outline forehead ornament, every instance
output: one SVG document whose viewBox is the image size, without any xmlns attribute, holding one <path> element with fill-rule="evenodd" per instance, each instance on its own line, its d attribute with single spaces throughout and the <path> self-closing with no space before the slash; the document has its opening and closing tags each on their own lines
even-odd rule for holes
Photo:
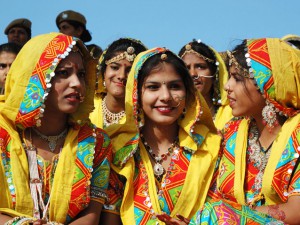
<svg viewBox="0 0 300 225">
<path fill-rule="evenodd" d="M 187 54 L 192 53 L 190 54 L 194 54 L 206 61 L 210 63 L 214 63 L 216 61 L 212 59 L 211 59 L 207 57 L 206 57 L 198 52 L 192 49 L 192 46 L 190 44 L 186 44 L 185 46 L 185 50 L 181 57 L 182 58 Z"/>
<path fill-rule="evenodd" d="M 134 54 L 135 50 L 134 47 L 130 46 L 129 46 L 126 51 L 125 51 L 110 59 L 105 61 L 105 64 L 108 65 L 115 62 L 119 61 L 123 59 L 125 59 L 130 62 L 133 62 L 136 56 L 136 54 Z"/>
<path fill-rule="evenodd" d="M 246 61 L 248 66 L 250 67 L 249 70 L 242 67 L 237 61 L 233 53 L 235 53 L 227 50 L 227 53 L 226 51 L 229 61 L 229 66 L 234 66 L 234 68 L 238 71 L 239 75 L 240 75 L 246 78 L 250 78 L 252 79 L 254 78 L 253 69 L 249 66 L 251 66 L 251 63 L 250 54 L 248 53 L 245 54 Z"/>
<path fill-rule="evenodd" d="M 167 54 L 163 53 L 161 56 L 161 60 L 165 61 L 166 59 L 167 61 L 168 56 L 167 58 Z"/>
</svg>

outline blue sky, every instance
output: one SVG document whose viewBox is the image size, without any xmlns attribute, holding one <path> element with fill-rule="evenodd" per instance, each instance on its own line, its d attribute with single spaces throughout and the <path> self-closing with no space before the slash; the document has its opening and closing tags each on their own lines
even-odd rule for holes
<svg viewBox="0 0 300 225">
<path fill-rule="evenodd" d="M 70 9 L 80 12 L 85 15 L 87 22 L 87 28 L 91 31 L 93 39 L 90 43 L 94 43 L 104 48 L 113 41 L 121 37 L 130 37 L 139 39 L 149 48 L 159 46 L 166 47 L 177 53 L 181 47 L 194 38 L 199 39 L 219 51 L 233 48 L 238 41 L 245 38 L 272 37 L 281 37 L 287 34 L 295 34 L 300 35 L 300 0 L 294 0 L 282 1 L 276 0 L 164 0 L 73 0 L 53 0 L 49 1 L 43 0 L 6 0 L 1 3 L 0 38 L 0 43 L 8 42 L 3 30 L 13 19 L 25 17 L 32 21 L 32 34 L 35 35 L 57 31 L 55 20 L 56 16 L 62 11 Z"/>
</svg>

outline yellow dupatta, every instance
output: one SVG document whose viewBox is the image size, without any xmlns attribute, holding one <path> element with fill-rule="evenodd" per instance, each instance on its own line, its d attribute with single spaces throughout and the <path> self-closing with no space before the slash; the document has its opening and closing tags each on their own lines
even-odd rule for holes
<svg viewBox="0 0 300 225">
<path fill-rule="evenodd" d="M 98 67 L 97 82 L 97 88 L 95 92 L 94 101 L 94 109 L 91 113 L 90 116 L 91 122 L 97 126 L 98 127 L 103 129 L 103 117 L 102 104 L 103 96 L 105 95 L 106 91 L 106 90 L 103 84 L 103 76 L 100 71 L 100 66 L 102 62 L 104 59 L 104 55 L 105 55 L 107 50 L 104 50 L 99 59 L 97 67 Z"/>
<path fill-rule="evenodd" d="M 69 116 L 69 122 L 72 126 L 69 130 L 60 156 L 54 177 L 49 209 L 50 220 L 62 223 L 66 221 L 67 212 L 68 212 L 75 169 L 76 153 L 78 149 L 78 133 L 81 127 L 89 122 L 88 116 L 93 107 L 93 102 L 95 78 L 95 63 L 91 58 L 86 48 L 80 40 L 75 38 L 58 33 L 51 33 L 32 38 L 21 50 L 10 70 L 6 82 L 5 103 L 1 105 L 0 127 L 4 129 L 8 132 L 10 139 L 8 146 L 0 146 L 1 155 L 8 149 L 10 156 L 9 156 L 13 185 L 16 195 L 15 205 L 14 207 L 8 184 L 4 175 L 6 171 L 2 161 L 0 161 L 0 212 L 13 216 L 18 216 L 25 215 L 29 217 L 33 216 L 33 204 L 29 187 L 29 175 L 27 158 L 18 133 L 17 126 L 21 131 L 28 127 L 35 126 L 39 118 L 41 108 L 43 104 L 43 95 L 46 91 L 45 79 L 54 71 L 57 65 L 62 58 L 57 56 L 64 54 L 67 55 L 74 45 L 78 46 L 84 58 L 86 73 L 85 81 L 86 83 L 86 91 L 85 100 L 79 107 L 77 111 Z M 37 97 L 37 102 L 31 101 L 30 97 L 34 92 Z"/>
<path fill-rule="evenodd" d="M 91 122 L 97 126 L 98 127 L 104 129 L 103 124 L 103 119 L 102 102 L 103 100 L 100 94 L 96 94 L 94 100 L 94 105 L 95 107 L 93 111 L 90 115 Z"/>
<path fill-rule="evenodd" d="M 204 99 L 200 94 L 196 94 L 196 98 L 194 102 L 187 107 L 185 118 L 179 121 L 179 140 L 180 146 L 193 153 L 189 166 L 188 172 L 179 198 L 171 215 L 173 218 L 178 213 L 186 217 L 191 218 L 194 214 L 203 204 L 205 200 L 212 176 L 221 138 L 217 134 L 207 105 Z M 129 75 L 126 88 L 126 118 L 118 124 L 111 125 L 106 130 L 110 136 L 115 150 L 114 165 L 113 167 L 116 172 L 126 177 L 126 183 L 121 207 L 120 211 L 123 224 L 135 224 L 133 194 L 134 196 L 133 183 L 135 164 L 133 156 L 139 146 L 141 159 L 146 168 L 149 179 L 149 192 L 152 205 L 156 214 L 161 212 L 157 196 L 152 166 L 146 150 L 140 140 L 139 125 L 137 119 L 138 102 L 137 97 L 137 85 L 138 75 L 141 68 L 146 60 L 154 55 L 170 51 L 163 48 L 155 48 L 139 54 L 135 60 Z"/>
<path fill-rule="evenodd" d="M 221 100 L 221 104 L 219 107 L 215 116 L 214 123 L 217 129 L 221 130 L 229 120 L 233 117 L 232 114 L 232 110 L 230 106 L 229 107 L 229 102 L 227 98 L 227 94 L 224 88 L 228 80 L 228 73 L 225 62 L 224 61 L 220 54 L 212 48 L 210 47 L 214 52 L 216 57 L 217 62 L 219 63 L 218 67 L 219 67 L 219 88 Z"/>
</svg>

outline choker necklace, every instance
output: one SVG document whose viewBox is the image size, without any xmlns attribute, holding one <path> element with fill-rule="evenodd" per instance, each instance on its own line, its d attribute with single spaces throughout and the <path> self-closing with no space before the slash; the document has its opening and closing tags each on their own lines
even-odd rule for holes
<svg viewBox="0 0 300 225">
<path fill-rule="evenodd" d="M 104 116 L 104 127 L 107 127 L 112 124 L 118 124 L 119 120 L 124 116 L 125 116 L 125 112 L 124 110 L 118 113 L 113 113 L 107 108 L 106 101 L 106 96 L 105 96 L 102 102 L 102 109 Z"/>
<path fill-rule="evenodd" d="M 53 136 L 47 136 L 38 131 L 37 129 L 33 128 L 32 128 L 35 133 L 42 139 L 47 141 L 51 152 L 53 153 L 56 148 L 57 142 L 58 140 L 66 137 L 68 129 L 67 128 L 60 133 L 59 135 Z"/>
<path fill-rule="evenodd" d="M 178 138 L 176 138 L 176 139 L 167 150 L 166 152 L 160 155 L 156 155 L 154 154 L 152 149 L 151 148 L 145 140 L 142 134 L 140 136 L 143 143 L 146 149 L 151 157 L 155 162 L 154 166 L 153 167 L 154 174 L 156 178 L 159 182 L 163 179 L 162 178 L 166 171 L 165 170 L 162 164 L 163 160 L 166 160 L 168 155 L 169 157 L 175 150 L 179 148 Z"/>
</svg>

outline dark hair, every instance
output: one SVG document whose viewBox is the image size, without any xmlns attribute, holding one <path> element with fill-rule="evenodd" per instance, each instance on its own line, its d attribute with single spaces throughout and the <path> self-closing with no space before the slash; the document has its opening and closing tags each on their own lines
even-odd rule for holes
<svg viewBox="0 0 300 225">
<path fill-rule="evenodd" d="M 202 42 L 199 42 L 195 40 L 191 41 L 193 42 L 188 43 L 191 47 L 193 50 L 210 59 L 214 60 L 214 62 L 210 62 L 206 61 L 210 70 L 212 74 L 215 74 L 217 71 L 217 65 L 215 64 L 216 60 L 216 58 L 215 54 L 211 48 Z M 186 50 L 185 46 L 183 46 L 180 50 L 178 54 L 181 58 L 182 56 Z"/>
<path fill-rule="evenodd" d="M 239 65 L 243 68 L 249 70 L 249 68 L 246 61 L 245 55 L 247 52 L 247 40 L 243 40 L 241 44 L 236 45 L 232 51 L 232 53 L 236 60 Z M 246 91 L 248 96 L 250 95 L 249 91 L 246 86 L 246 80 L 244 76 L 240 75 L 238 75 L 240 82 L 242 82 L 243 85 Z M 229 57 L 227 57 L 226 65 L 229 72 Z M 229 75 L 230 77 L 230 72 Z"/>
<path fill-rule="evenodd" d="M 106 69 L 106 66 L 105 61 L 106 61 L 114 57 L 120 53 L 126 51 L 128 47 L 132 46 L 135 50 L 134 54 L 138 55 L 141 52 L 147 50 L 147 49 L 142 42 L 136 39 L 126 38 L 121 38 L 111 43 L 105 52 L 103 59 L 100 65 L 100 70 L 102 75 L 103 75 Z"/>
<path fill-rule="evenodd" d="M 166 63 L 170 64 L 180 76 L 182 78 L 184 85 L 186 89 L 186 95 L 187 105 L 195 101 L 195 97 L 196 89 L 194 85 L 193 81 L 184 63 L 180 58 L 170 51 L 166 51 L 155 55 L 149 58 L 144 64 L 139 72 L 138 79 L 138 94 L 140 93 L 145 79 L 148 77 L 153 70 L 159 70 L 162 68 L 163 62 Z M 163 60 L 162 61 L 161 57 L 162 54 L 166 54 L 167 58 Z M 140 98 L 139 96 L 139 100 L 140 102 Z"/>
<path fill-rule="evenodd" d="M 5 52 L 7 52 L 12 53 L 16 55 L 18 54 L 22 47 L 19 45 L 15 43 L 6 43 L 1 45 L 0 46 L 0 53 Z"/>
</svg>

